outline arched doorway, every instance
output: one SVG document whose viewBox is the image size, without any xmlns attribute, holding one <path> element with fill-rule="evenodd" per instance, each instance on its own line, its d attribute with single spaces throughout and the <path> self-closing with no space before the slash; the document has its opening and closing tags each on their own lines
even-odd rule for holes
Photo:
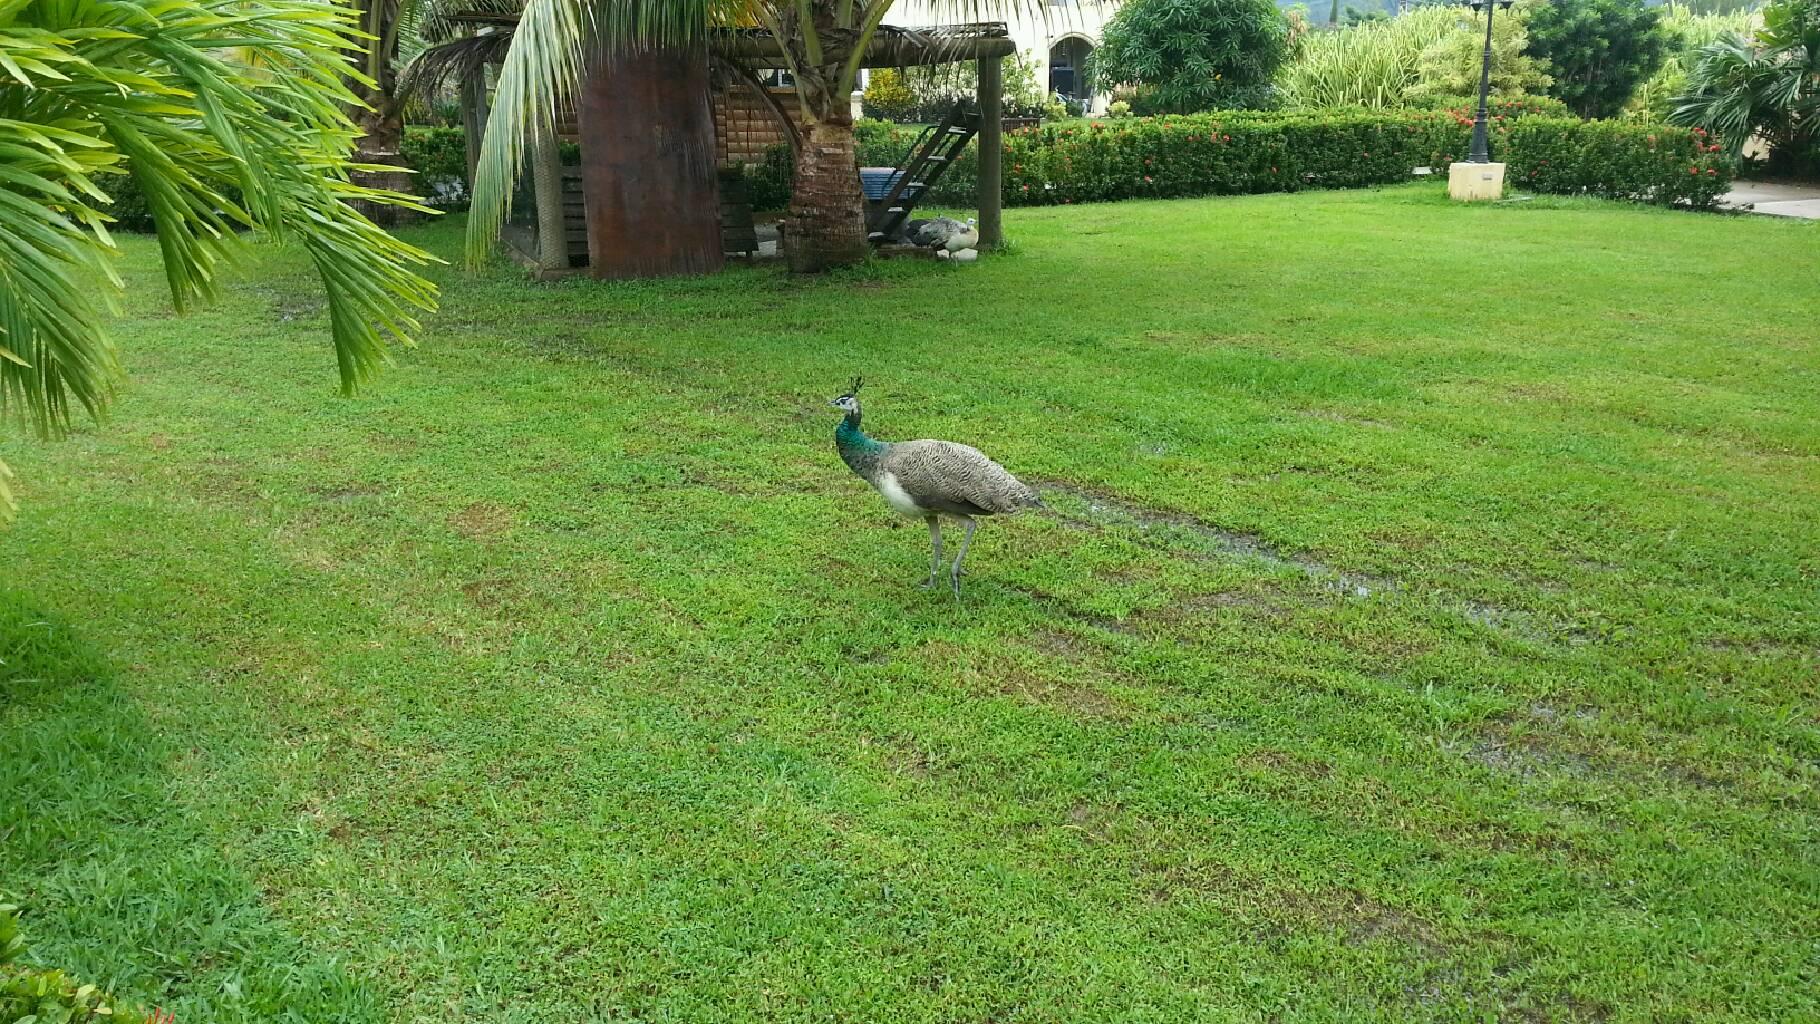
<svg viewBox="0 0 1820 1024">
<path fill-rule="evenodd" d="M 1085 103 L 1092 99 L 1086 72 L 1088 59 L 1094 48 L 1092 43 L 1082 36 L 1071 35 L 1056 42 L 1049 50 L 1049 93 Z"/>
</svg>

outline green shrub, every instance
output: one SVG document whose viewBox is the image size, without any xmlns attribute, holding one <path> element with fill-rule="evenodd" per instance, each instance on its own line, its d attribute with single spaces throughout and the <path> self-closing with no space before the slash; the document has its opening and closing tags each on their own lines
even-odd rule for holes
<svg viewBox="0 0 1820 1024">
<path fill-rule="evenodd" d="M 867 117 L 894 121 L 908 120 L 912 111 L 917 105 L 917 99 L 910 89 L 902 74 L 891 68 L 881 68 L 870 72 L 862 97 L 863 108 Z"/>
<path fill-rule="evenodd" d="M 1432 45 L 1453 34 L 1465 31 L 1453 11 L 1440 8 L 1415 9 L 1390 21 L 1370 23 L 1337 31 L 1305 32 L 1297 36 L 1290 59 L 1280 70 L 1276 84 L 1285 106 L 1321 109 L 1345 107 L 1392 108 L 1403 106 L 1409 90 L 1418 83 L 1423 53 Z"/>
<path fill-rule="evenodd" d="M 748 200 L 754 211 L 782 210 L 788 206 L 791 195 L 794 168 L 792 151 L 788 143 L 777 143 L 767 148 L 761 162 L 744 166 Z"/>
<path fill-rule="evenodd" d="M 1408 95 L 1476 95 L 1483 67 L 1484 37 L 1483 15 L 1475 15 L 1466 8 L 1454 8 L 1449 11 L 1456 17 L 1456 29 L 1427 46 L 1420 57 L 1417 78 Z M 1497 96 L 1531 94 L 1551 85 L 1554 79 L 1546 72 L 1549 65 L 1530 54 L 1527 24 L 1536 7 L 1530 0 L 1520 0 L 1511 8 L 1494 19 L 1492 38 L 1493 55 L 1490 67 L 1490 91 Z"/>
<path fill-rule="evenodd" d="M 1492 96 L 1488 100 L 1488 116 L 1510 120 L 1530 116 L 1570 118 L 1575 116 L 1563 101 L 1550 96 L 1521 95 L 1505 97 Z M 1446 110 L 1470 119 L 1476 115 L 1477 97 L 1462 95 L 1434 95 L 1410 100 L 1410 106 L 1417 109 Z"/>
<path fill-rule="evenodd" d="M 414 189 L 429 205 L 442 207 L 465 206 L 467 199 L 467 162 L 465 132 L 459 127 L 414 126 L 407 126 L 400 148 L 400 155 L 415 172 Z"/>
<path fill-rule="evenodd" d="M 1500 151 L 1507 165 L 1507 180 L 1512 187 L 1552 193 L 1590 195 L 1610 199 L 1710 208 L 1731 187 L 1732 163 L 1723 153 L 1723 147 L 1702 130 L 1622 122 L 1527 118 L 1509 125 Z"/>
<path fill-rule="evenodd" d="M 25 966 L 15 962 L 27 947 L 19 931 L 16 907 L 0 904 L 0 1024 L 75 1024 L 79 1022 L 110 1022 L 114 1024 L 162 1024 L 170 1018 L 161 1012 L 148 1015 L 140 1011 L 117 1005 L 111 996 L 99 991 L 94 985 L 82 985 L 63 971 Z"/>
<path fill-rule="evenodd" d="M 1100 85 L 1131 84 L 1143 87 L 1132 105 L 1139 113 L 1151 108 L 1168 112 L 1203 111 L 1217 106 L 1254 107 L 1269 105 L 1271 83 L 1287 53 L 1288 24 L 1272 0 L 1127 0 L 1104 26 L 1102 44 L 1091 56 L 1091 76 Z"/>
</svg>

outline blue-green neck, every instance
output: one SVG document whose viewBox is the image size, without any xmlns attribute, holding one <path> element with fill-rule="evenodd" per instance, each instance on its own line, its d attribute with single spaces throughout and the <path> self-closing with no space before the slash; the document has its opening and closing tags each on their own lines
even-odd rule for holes
<svg viewBox="0 0 1820 1024">
<path fill-rule="evenodd" d="M 837 445 L 843 449 L 851 448 L 870 453 L 884 449 L 884 444 L 867 436 L 861 429 L 859 416 L 849 413 L 843 419 L 836 431 Z"/>
<path fill-rule="evenodd" d="M 855 413 L 848 413 L 837 428 L 835 434 L 837 449 L 844 462 L 856 473 L 870 480 L 873 472 L 888 446 L 884 443 L 868 437 L 860 428 L 860 416 Z"/>
</svg>

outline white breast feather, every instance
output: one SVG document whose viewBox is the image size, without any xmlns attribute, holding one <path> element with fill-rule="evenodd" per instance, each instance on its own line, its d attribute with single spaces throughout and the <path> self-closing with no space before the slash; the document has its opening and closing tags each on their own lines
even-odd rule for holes
<svg viewBox="0 0 1820 1024">
<path fill-rule="evenodd" d="M 897 481 L 894 474 L 887 472 L 878 476 L 875 486 L 888 503 L 897 511 L 907 516 L 921 516 L 926 514 Z"/>
</svg>

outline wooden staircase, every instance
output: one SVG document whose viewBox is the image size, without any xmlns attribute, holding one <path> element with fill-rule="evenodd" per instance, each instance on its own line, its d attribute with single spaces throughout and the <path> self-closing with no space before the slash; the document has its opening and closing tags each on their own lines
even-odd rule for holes
<svg viewBox="0 0 1820 1024">
<path fill-rule="evenodd" d="M 960 155 L 979 130 L 982 116 L 965 102 L 956 105 L 940 125 L 925 127 L 907 150 L 899 165 L 892 187 L 871 211 L 867 226 L 869 240 L 876 245 L 900 240 L 904 224 L 916 206 Z"/>
</svg>

